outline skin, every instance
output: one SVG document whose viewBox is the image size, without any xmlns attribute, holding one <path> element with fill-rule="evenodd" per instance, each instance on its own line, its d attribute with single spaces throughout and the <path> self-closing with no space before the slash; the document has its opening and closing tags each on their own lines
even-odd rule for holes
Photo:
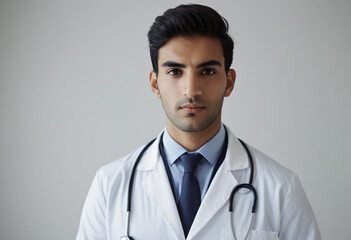
<svg viewBox="0 0 351 240">
<path fill-rule="evenodd" d="M 194 151 L 198 149 L 207 142 L 219 131 L 221 124 L 221 111 L 224 97 L 229 97 L 233 89 L 236 75 L 235 71 L 231 69 L 226 72 L 224 66 L 224 57 L 222 47 L 219 39 L 202 36 L 194 36 L 188 37 L 178 36 L 172 38 L 162 46 L 159 50 L 158 68 L 160 72 L 151 71 L 150 76 L 150 82 L 151 88 L 156 97 L 160 98 L 166 115 L 166 123 L 169 134 L 173 139 L 189 151 Z"/>
</svg>

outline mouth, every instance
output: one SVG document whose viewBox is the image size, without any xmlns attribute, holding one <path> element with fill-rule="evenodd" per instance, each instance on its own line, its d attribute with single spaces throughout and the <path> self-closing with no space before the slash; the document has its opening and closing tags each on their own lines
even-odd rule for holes
<svg viewBox="0 0 351 240">
<path fill-rule="evenodd" d="M 202 105 L 192 104 L 186 104 L 182 106 L 181 105 L 180 109 L 185 112 L 188 113 L 197 113 L 203 110 L 206 107 L 200 106 Z"/>
</svg>

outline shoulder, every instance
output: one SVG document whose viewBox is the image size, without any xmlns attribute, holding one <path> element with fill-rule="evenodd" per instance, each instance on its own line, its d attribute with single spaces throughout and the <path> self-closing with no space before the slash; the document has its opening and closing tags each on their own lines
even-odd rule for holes
<svg viewBox="0 0 351 240">
<path fill-rule="evenodd" d="M 255 167 L 255 174 L 256 184 L 260 185 L 260 187 L 264 188 L 268 188 L 276 192 L 284 192 L 283 196 L 284 195 L 288 194 L 289 190 L 294 183 L 299 181 L 298 177 L 296 173 L 282 165 L 270 157 L 255 148 L 251 146 L 248 146 L 250 151 L 251 152 Z"/>
<path fill-rule="evenodd" d="M 296 175 L 293 171 L 287 168 L 276 161 L 262 152 L 251 146 L 248 146 L 254 160 L 254 163 L 258 173 L 261 171 L 261 173 L 267 176 L 275 178 L 278 178 L 282 180 L 284 179 L 288 181 Z"/>
<path fill-rule="evenodd" d="M 143 146 L 133 151 L 127 155 L 117 159 L 103 166 L 98 169 L 94 179 L 93 183 L 97 188 L 106 201 L 111 198 L 111 194 L 115 194 L 120 191 L 123 192 L 127 191 L 127 188 L 129 184 L 129 181 L 132 169 L 137 157 L 143 148 Z"/>
<path fill-rule="evenodd" d="M 258 178 L 263 177 L 284 181 L 284 180 L 289 181 L 296 174 L 259 150 L 244 141 L 244 145 L 243 145 L 235 135 L 228 128 L 229 138 L 228 144 L 229 152 L 229 157 L 233 159 L 231 159 L 232 169 L 245 169 L 249 166 L 248 159 L 248 154 L 252 155 L 252 159 L 254 164 L 255 174 Z M 247 147 L 249 152 L 246 151 L 244 146 L 245 144 Z"/>
<path fill-rule="evenodd" d="M 115 160 L 105 165 L 104 165 L 98 169 L 97 174 L 102 181 L 106 180 L 107 181 L 108 181 L 117 177 L 121 177 L 129 174 L 132 169 L 133 166 L 136 159 L 144 147 L 143 145 L 135 150 L 126 155 Z"/>
<path fill-rule="evenodd" d="M 127 155 L 120 158 L 101 167 L 97 172 L 97 176 L 102 182 L 109 183 L 107 182 L 121 181 L 125 179 L 129 179 L 132 169 L 137 159 L 145 149 L 146 151 L 142 154 L 142 158 L 138 166 L 138 168 L 146 162 L 150 162 L 154 155 L 155 155 L 155 151 L 158 151 L 158 141 L 151 140 L 149 143 L 142 146 L 133 151 Z"/>
</svg>

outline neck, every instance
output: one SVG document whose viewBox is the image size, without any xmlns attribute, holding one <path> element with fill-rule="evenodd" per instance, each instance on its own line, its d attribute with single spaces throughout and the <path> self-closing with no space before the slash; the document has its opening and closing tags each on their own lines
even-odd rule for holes
<svg viewBox="0 0 351 240">
<path fill-rule="evenodd" d="M 221 125 L 221 123 L 220 119 L 215 121 L 212 125 L 205 129 L 197 132 L 189 132 L 183 131 L 179 129 L 175 126 L 167 119 L 167 130 L 170 135 L 175 141 L 181 145 L 186 149 L 189 151 L 195 151 L 202 147 L 202 146 L 215 136 L 220 129 Z"/>
</svg>

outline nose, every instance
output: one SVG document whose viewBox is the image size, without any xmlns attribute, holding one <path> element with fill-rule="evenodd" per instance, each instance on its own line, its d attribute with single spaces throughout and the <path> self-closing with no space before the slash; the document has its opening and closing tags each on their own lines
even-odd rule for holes
<svg viewBox="0 0 351 240">
<path fill-rule="evenodd" d="M 192 73 L 188 73 L 184 78 L 184 96 L 185 96 L 192 99 L 202 94 L 202 92 L 199 80 L 196 75 Z"/>
</svg>

